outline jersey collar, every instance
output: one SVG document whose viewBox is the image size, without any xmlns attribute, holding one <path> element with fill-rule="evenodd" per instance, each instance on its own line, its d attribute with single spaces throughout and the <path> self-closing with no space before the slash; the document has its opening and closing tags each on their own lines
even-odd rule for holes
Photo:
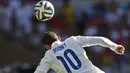
<svg viewBox="0 0 130 73">
<path fill-rule="evenodd" d="M 53 42 L 51 46 L 51 47 L 55 47 L 62 43 L 62 42 L 58 40 L 58 41 Z"/>
</svg>

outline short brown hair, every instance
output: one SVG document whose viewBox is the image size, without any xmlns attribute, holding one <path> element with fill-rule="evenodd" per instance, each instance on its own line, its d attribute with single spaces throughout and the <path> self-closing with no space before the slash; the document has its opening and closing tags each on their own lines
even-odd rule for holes
<svg viewBox="0 0 130 73">
<path fill-rule="evenodd" d="M 57 34 L 51 31 L 48 31 L 47 33 L 46 31 L 42 38 L 41 42 L 43 43 L 41 44 L 47 45 L 51 45 L 53 42 L 58 40 L 58 36 L 56 35 Z"/>
</svg>

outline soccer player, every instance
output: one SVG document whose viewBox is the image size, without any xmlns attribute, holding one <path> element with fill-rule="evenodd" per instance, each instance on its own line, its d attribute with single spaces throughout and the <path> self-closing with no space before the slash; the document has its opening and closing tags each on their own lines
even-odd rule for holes
<svg viewBox="0 0 130 73">
<path fill-rule="evenodd" d="M 55 34 L 54 32 L 49 31 L 45 33 L 42 39 L 42 43 L 48 50 L 45 54 L 44 58 L 42 59 L 37 68 L 35 72 L 33 73 L 47 73 L 47 72 L 50 68 L 54 70 L 58 73 L 105 73 L 105 72 L 101 70 L 97 67 L 93 65 L 91 61 L 89 60 L 83 47 L 87 47 L 92 46 L 99 45 L 101 46 L 110 48 L 111 50 L 120 55 L 123 55 L 125 50 L 123 46 L 122 45 L 118 45 L 115 43 L 114 43 L 108 39 L 104 37 L 90 36 L 71 36 L 71 37 L 66 39 L 66 40 L 62 42 L 60 41 L 60 37 Z"/>
</svg>

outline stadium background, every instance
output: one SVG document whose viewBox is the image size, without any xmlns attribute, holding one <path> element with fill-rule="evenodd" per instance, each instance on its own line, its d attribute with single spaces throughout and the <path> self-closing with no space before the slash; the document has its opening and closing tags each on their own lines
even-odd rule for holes
<svg viewBox="0 0 130 73">
<path fill-rule="evenodd" d="M 33 8 L 34 4 L 38 2 L 40 0 L 0 0 L 0 73 L 33 73 L 41 58 L 43 57 L 46 50 L 40 42 L 41 37 L 44 32 L 50 30 L 54 31 L 62 37 L 62 40 L 73 35 L 98 36 L 102 36 L 106 37 L 119 44 L 122 44 L 126 49 L 125 55 L 123 56 L 116 55 L 116 54 L 107 48 L 105 48 L 98 46 L 92 47 L 85 49 L 87 52 L 87 54 L 92 62 L 97 66 L 102 69 L 107 73 L 130 73 L 130 1 L 128 0 L 48 0 L 52 2 L 55 7 L 55 15 L 50 21 L 46 22 L 40 22 L 34 17 L 33 12 Z M 56 73 L 52 71 L 47 73 Z"/>
</svg>

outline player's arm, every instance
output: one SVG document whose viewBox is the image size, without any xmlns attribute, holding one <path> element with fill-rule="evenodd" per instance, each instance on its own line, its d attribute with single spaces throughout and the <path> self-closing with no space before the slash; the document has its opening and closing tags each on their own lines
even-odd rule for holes
<svg viewBox="0 0 130 73">
<path fill-rule="evenodd" d="M 46 59 L 42 59 L 34 73 L 47 73 L 50 68 L 49 62 L 48 64 L 45 60 Z"/>
<path fill-rule="evenodd" d="M 88 37 L 84 36 L 77 36 L 75 37 L 76 41 L 78 41 L 80 45 L 84 47 L 87 46 L 92 46 L 99 45 L 105 47 L 107 47 L 116 52 L 116 53 L 121 55 L 124 54 L 124 50 L 125 50 L 123 46 L 122 45 L 118 45 L 107 38 L 103 37 L 91 36 L 86 36 Z"/>
<path fill-rule="evenodd" d="M 47 73 L 49 71 L 50 67 L 50 61 L 47 55 L 45 55 L 45 56 L 41 61 L 37 67 L 34 73 Z"/>
</svg>

